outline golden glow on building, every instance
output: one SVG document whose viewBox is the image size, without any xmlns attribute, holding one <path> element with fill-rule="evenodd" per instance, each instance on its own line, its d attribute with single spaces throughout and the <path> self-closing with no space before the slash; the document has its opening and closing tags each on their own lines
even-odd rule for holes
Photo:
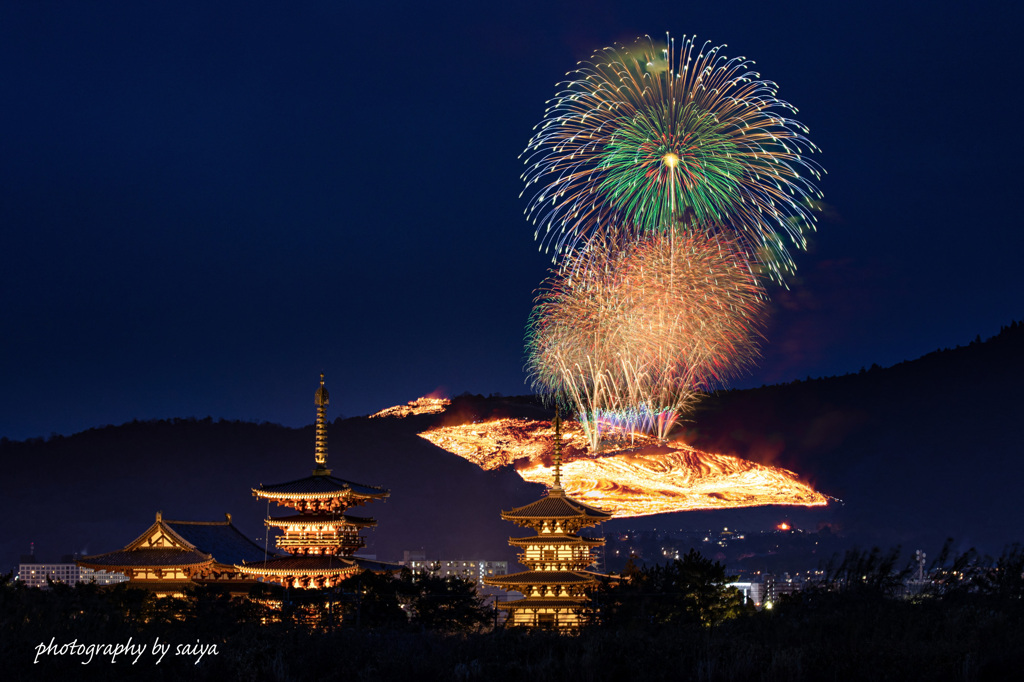
<svg viewBox="0 0 1024 682">
<path fill-rule="evenodd" d="M 507 611 L 506 626 L 560 629 L 574 629 L 585 623 L 590 613 L 588 591 L 598 586 L 600 575 L 588 571 L 594 562 L 590 549 L 604 545 L 604 539 L 582 537 L 578 535 L 580 529 L 598 524 L 612 517 L 608 512 L 578 502 L 568 497 L 560 485 L 561 441 L 557 414 L 554 431 L 553 483 L 546 496 L 537 501 L 501 514 L 502 518 L 534 531 L 535 535 L 521 538 L 510 538 L 510 545 L 523 549 L 517 558 L 528 570 L 516 573 L 484 579 L 486 584 L 522 593 L 523 598 L 497 603 L 498 608 Z"/>
<path fill-rule="evenodd" d="M 221 522 L 173 521 L 164 519 L 161 512 L 157 512 L 155 522 L 137 538 L 122 549 L 104 554 L 81 557 L 76 562 L 79 566 L 96 570 L 115 571 L 127 576 L 132 587 L 140 587 L 151 590 L 159 596 L 183 596 L 186 587 L 202 584 L 220 585 L 242 595 L 254 585 L 254 581 L 235 565 L 244 561 L 256 561 L 265 556 L 263 548 L 254 543 L 232 525 L 230 513 Z"/>
<path fill-rule="evenodd" d="M 377 524 L 373 518 L 350 515 L 345 512 L 350 508 L 388 497 L 390 493 L 383 488 L 356 483 L 332 476 L 327 466 L 326 406 L 330 401 L 321 373 L 320 385 L 315 394 L 316 415 L 315 466 L 311 476 L 281 484 L 263 485 L 253 490 L 254 496 L 298 512 L 287 516 L 266 518 L 265 525 L 283 531 L 276 539 L 276 547 L 286 554 L 238 566 L 243 573 L 289 587 L 318 588 L 332 587 L 348 577 L 363 570 L 352 555 L 366 544 L 360 530 L 373 527 Z"/>
</svg>

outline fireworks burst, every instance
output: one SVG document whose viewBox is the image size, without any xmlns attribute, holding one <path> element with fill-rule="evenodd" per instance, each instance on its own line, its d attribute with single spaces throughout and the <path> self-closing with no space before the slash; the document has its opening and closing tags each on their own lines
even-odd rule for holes
<svg viewBox="0 0 1024 682">
<path fill-rule="evenodd" d="M 653 234 L 622 243 L 622 235 L 605 231 L 564 263 L 540 290 L 528 330 L 528 363 L 535 387 L 561 397 L 575 409 L 593 450 L 599 449 L 602 436 L 611 430 L 643 430 L 664 439 L 683 411 L 697 399 L 699 391 L 719 383 L 743 369 L 756 355 L 764 299 L 758 279 L 734 241 L 723 236 L 697 231 L 681 234 Z"/>
<path fill-rule="evenodd" d="M 721 53 L 723 46 L 700 45 L 685 36 L 677 51 L 674 39 L 658 45 L 648 37 L 627 49 L 606 48 L 574 72 L 553 99 L 524 154 L 527 165 L 524 195 L 534 184 L 538 187 L 526 211 L 537 227 L 536 236 L 555 248 L 556 254 L 572 251 L 610 223 L 625 225 L 638 232 L 670 231 L 679 228 L 732 229 L 749 259 L 761 263 L 768 275 L 778 280 L 795 268 L 782 234 L 802 249 L 806 246 L 804 231 L 813 227 L 815 216 L 810 201 L 821 196 L 810 178 L 819 179 L 819 167 L 805 156 L 818 149 L 806 138 L 807 128 L 788 116 L 797 110 L 777 97 L 777 84 L 762 79 L 745 57 L 729 58 Z"/>
</svg>

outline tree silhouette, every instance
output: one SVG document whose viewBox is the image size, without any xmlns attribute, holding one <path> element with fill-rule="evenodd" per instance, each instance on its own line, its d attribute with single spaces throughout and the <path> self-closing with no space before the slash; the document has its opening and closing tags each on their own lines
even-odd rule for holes
<svg viewBox="0 0 1024 682">
<path fill-rule="evenodd" d="M 727 586 L 736 576 L 727 576 L 723 564 L 706 558 L 692 548 L 685 556 L 667 564 L 637 569 L 631 558 L 620 581 L 606 581 L 595 598 L 599 622 L 605 626 L 684 625 L 716 626 L 745 612 L 745 599 L 738 590 Z"/>
</svg>

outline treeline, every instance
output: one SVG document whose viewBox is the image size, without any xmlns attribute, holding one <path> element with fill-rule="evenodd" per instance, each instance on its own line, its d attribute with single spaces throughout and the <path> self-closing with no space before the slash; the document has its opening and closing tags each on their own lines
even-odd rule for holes
<svg viewBox="0 0 1024 682">
<path fill-rule="evenodd" d="M 594 594 L 595 622 L 573 634 L 495 628 L 494 611 L 484 606 L 469 581 L 428 576 L 363 574 L 334 591 L 263 590 L 247 598 L 234 598 L 211 588 L 192 589 L 186 599 L 159 599 L 123 584 L 112 588 L 54 586 L 49 590 L 33 590 L 7 579 L 0 582 L 0 655 L 5 679 L 105 679 L 118 678 L 226 680 L 350 680 L 357 679 L 520 680 L 687 679 L 708 680 L 969 680 L 1014 679 L 1024 661 L 1024 550 L 1013 546 L 998 559 L 948 552 L 933 561 L 926 581 L 912 590 L 914 565 L 898 566 L 898 552 L 851 551 L 829 563 L 819 584 L 778 601 L 771 610 L 754 611 L 726 582 L 725 567 L 694 552 L 664 566 L 630 567 L 622 580 L 609 580 Z M 87 665 L 85 654 L 44 652 L 72 641 L 85 645 L 126 643 L 150 647 L 135 658 L 97 653 Z M 152 644 L 171 646 L 158 664 Z M 268 602 L 281 600 L 284 608 L 270 608 Z"/>
<path fill-rule="evenodd" d="M 233 596 L 224 588 L 214 585 L 186 587 L 184 598 L 156 597 L 152 592 L 123 583 L 109 587 L 86 583 L 73 586 L 51 582 L 48 589 L 31 588 L 7 575 L 0 577 L 0 661 L 4 679 L 63 679 L 73 672 L 75 679 L 107 679 L 124 676 L 151 679 L 308 679 L 305 670 L 378 664 L 363 656 L 321 658 L 324 645 L 386 637 L 437 636 L 441 642 L 449 634 L 483 632 L 494 628 L 494 611 L 485 607 L 473 583 L 464 578 L 415 575 L 406 570 L 398 574 L 363 572 L 331 590 L 285 589 L 275 585 L 258 585 L 245 596 Z M 161 658 L 159 646 L 172 647 Z"/>
</svg>

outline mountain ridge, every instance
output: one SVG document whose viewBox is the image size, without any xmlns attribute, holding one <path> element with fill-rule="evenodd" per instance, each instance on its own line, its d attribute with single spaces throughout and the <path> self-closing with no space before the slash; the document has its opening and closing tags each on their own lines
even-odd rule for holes
<svg viewBox="0 0 1024 682">
<path fill-rule="evenodd" d="M 827 525 L 859 542 L 885 545 L 941 542 L 946 536 L 997 553 L 1005 543 L 1021 540 L 1022 514 L 1015 501 L 1024 466 L 1015 420 L 1024 407 L 1024 325 L 1015 322 L 990 339 L 954 349 L 944 349 L 884 369 L 875 366 L 860 373 L 721 392 L 708 396 L 678 436 L 695 447 L 789 468 L 839 501 L 822 510 L 785 510 L 808 527 Z M 14 521 L 0 539 L 0 566 L 10 565 L 34 543 L 42 559 L 75 552 L 104 552 L 122 547 L 148 526 L 159 509 L 168 519 L 217 520 L 227 511 L 245 534 L 264 542 L 263 518 L 268 510 L 250 495 L 253 487 L 307 476 L 313 465 L 313 427 L 293 428 L 267 423 L 207 419 L 144 420 L 93 428 L 73 435 L 15 441 L 0 438 L 0 458 L 7 472 L 0 487 L 0 512 Z M 330 423 L 328 464 L 340 478 L 391 488 L 391 499 L 356 511 L 379 519 L 379 527 L 369 534 L 368 550 L 382 559 L 398 559 L 404 549 L 425 549 L 431 558 L 485 558 L 515 560 L 506 540 L 515 530 L 498 513 L 537 498 L 544 488 L 520 480 L 511 467 L 488 473 L 416 436 L 434 424 L 499 416 L 548 417 L 551 413 L 533 397 L 463 396 L 456 398 L 445 413 L 394 418 L 342 417 Z M 670 520 L 674 525 L 760 523 L 781 513 L 777 508 L 745 513 L 692 513 Z M 609 528 L 668 522 L 670 515 L 610 522 Z"/>
</svg>

